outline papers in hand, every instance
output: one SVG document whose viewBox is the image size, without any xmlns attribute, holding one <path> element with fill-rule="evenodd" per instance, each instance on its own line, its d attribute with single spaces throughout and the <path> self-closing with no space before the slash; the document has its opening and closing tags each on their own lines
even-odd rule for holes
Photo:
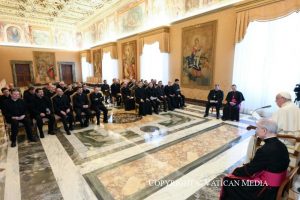
<svg viewBox="0 0 300 200">
<path fill-rule="evenodd" d="M 210 103 L 217 103 L 219 101 L 214 100 L 210 100 Z"/>
</svg>

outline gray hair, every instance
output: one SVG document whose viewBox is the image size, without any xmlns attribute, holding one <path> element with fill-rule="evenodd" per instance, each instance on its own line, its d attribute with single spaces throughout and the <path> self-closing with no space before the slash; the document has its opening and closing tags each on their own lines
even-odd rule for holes
<svg viewBox="0 0 300 200">
<path fill-rule="evenodd" d="M 278 130 L 278 126 L 276 122 L 270 119 L 267 119 L 263 118 L 259 120 L 258 119 L 257 125 L 258 125 L 262 128 L 266 128 L 264 129 L 268 130 L 268 132 L 277 134 Z"/>
</svg>

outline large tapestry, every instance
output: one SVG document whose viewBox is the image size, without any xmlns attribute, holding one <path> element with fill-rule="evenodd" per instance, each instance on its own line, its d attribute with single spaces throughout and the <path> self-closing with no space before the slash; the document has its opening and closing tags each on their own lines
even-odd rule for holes
<svg viewBox="0 0 300 200">
<path fill-rule="evenodd" d="M 122 44 L 122 60 L 123 78 L 125 79 L 129 79 L 134 78 L 132 79 L 137 79 L 137 65 L 136 67 L 137 61 L 137 45 L 136 41 L 130 41 L 132 42 L 127 42 Z"/>
<path fill-rule="evenodd" d="M 93 61 L 94 73 L 94 77 L 98 77 L 98 78 L 102 79 L 102 54 L 101 49 L 97 50 L 94 50 L 93 53 Z"/>
<path fill-rule="evenodd" d="M 216 29 L 217 24 L 216 20 L 208 23 L 200 24 L 195 26 L 183 28 L 182 35 L 182 58 L 181 79 L 181 83 L 183 87 L 192 88 L 209 88 L 213 85 L 213 81 L 214 61 Z"/>
<path fill-rule="evenodd" d="M 37 83 L 45 83 L 58 80 L 57 75 L 57 73 L 55 61 L 55 53 L 53 52 L 40 52 L 34 51 L 33 53 L 34 61 L 35 81 Z"/>
</svg>

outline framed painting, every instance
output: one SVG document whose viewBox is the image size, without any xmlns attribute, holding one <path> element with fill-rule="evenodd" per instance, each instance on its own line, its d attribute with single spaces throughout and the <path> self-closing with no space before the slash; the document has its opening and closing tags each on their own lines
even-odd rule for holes
<svg viewBox="0 0 300 200">
<path fill-rule="evenodd" d="M 98 77 L 98 78 L 102 79 L 102 53 L 101 49 L 97 49 L 99 50 L 93 50 L 93 63 L 94 73 L 94 77 Z"/>
<path fill-rule="evenodd" d="M 133 41 L 127 42 L 122 44 L 122 64 L 123 78 L 126 79 L 137 79 L 137 44 L 135 40 Z"/>
<path fill-rule="evenodd" d="M 35 81 L 37 83 L 46 83 L 56 81 L 58 80 L 57 73 L 55 58 L 55 53 L 53 52 L 42 52 L 34 51 L 33 53 L 34 61 Z"/>
<path fill-rule="evenodd" d="M 215 50 L 216 30 L 217 26 L 217 21 L 212 21 L 207 23 L 199 24 L 194 26 L 183 28 L 182 33 L 182 55 L 181 78 L 181 83 L 183 87 L 190 88 L 199 88 L 208 89 L 212 87 L 213 81 L 214 64 Z"/>
</svg>

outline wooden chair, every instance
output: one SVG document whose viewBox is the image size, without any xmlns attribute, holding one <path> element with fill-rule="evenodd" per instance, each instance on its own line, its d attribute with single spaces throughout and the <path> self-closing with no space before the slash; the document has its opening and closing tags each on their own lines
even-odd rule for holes
<svg viewBox="0 0 300 200">
<path fill-rule="evenodd" d="M 293 197 L 293 191 L 291 190 L 293 182 L 293 180 L 295 176 L 298 172 L 299 170 L 299 166 L 296 166 L 293 170 L 289 172 L 289 174 L 279 188 L 278 192 L 277 193 L 276 200 L 282 200 L 284 199 L 293 200 L 297 197 Z"/>
<path fill-rule="evenodd" d="M 292 140 L 296 143 L 293 145 L 286 144 L 289 154 L 290 162 L 289 167 L 292 169 L 298 166 L 299 166 L 300 155 L 299 154 L 300 148 L 299 150 L 300 142 L 300 137 L 292 136 L 294 135 L 277 134 L 277 137 L 280 139 L 287 140 Z M 255 149 L 258 149 L 261 145 L 262 140 L 258 138 L 255 145 Z M 256 129 L 256 127 L 251 125 L 247 127 L 247 130 Z"/>
</svg>

